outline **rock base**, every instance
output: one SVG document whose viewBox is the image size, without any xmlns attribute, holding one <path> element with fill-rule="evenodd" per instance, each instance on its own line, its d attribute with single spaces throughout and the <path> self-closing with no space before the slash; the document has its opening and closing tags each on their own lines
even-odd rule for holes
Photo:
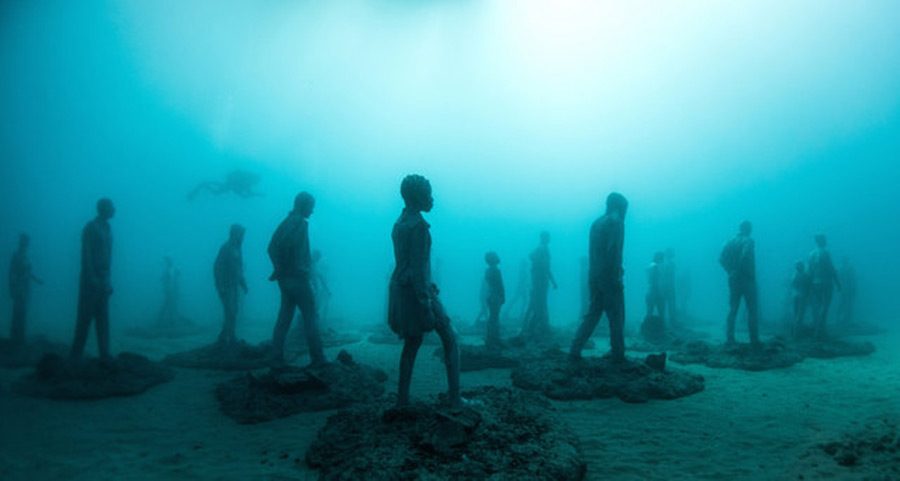
<svg viewBox="0 0 900 481">
<path fill-rule="evenodd" d="M 29 340 L 24 344 L 17 344 L 8 339 L 0 339 L 0 368 L 18 368 L 35 366 L 46 354 L 55 354 L 63 357 L 68 351 L 68 346 L 61 344 L 51 342 L 41 338 Z"/>
<path fill-rule="evenodd" d="M 177 339 L 205 334 L 210 331 L 209 327 L 197 325 L 186 319 L 184 319 L 174 326 L 135 326 L 124 331 L 124 334 L 133 337 L 145 339 Z"/>
<path fill-rule="evenodd" d="M 366 405 L 338 413 L 330 417 L 307 452 L 306 461 L 309 466 L 320 471 L 320 479 L 339 480 L 489 479 L 494 480 L 582 480 L 587 470 L 576 436 L 554 413 L 553 407 L 540 396 L 506 388 L 483 387 L 463 394 L 468 398 L 477 401 L 479 405 L 454 411 L 441 407 L 417 403 L 405 408 L 393 408 L 386 402 Z"/>
<path fill-rule="evenodd" d="M 220 384 L 216 387 L 216 395 L 223 413 L 242 424 L 252 424 L 285 417 L 302 412 L 317 411 L 343 408 L 352 404 L 376 399 L 384 393 L 384 386 L 387 376 L 384 371 L 356 363 L 346 351 L 341 351 L 336 361 L 322 365 L 301 368 L 290 366 L 274 368 L 263 374 L 255 375 L 250 373 Z"/>
<path fill-rule="evenodd" d="M 24 377 L 15 384 L 16 391 L 27 396 L 57 399 L 96 399 L 139 394 L 154 386 L 171 380 L 174 376 L 174 370 L 139 355 L 131 353 L 121 353 L 115 358 L 105 362 L 95 358 L 72 361 L 53 354 L 45 356 L 38 364 L 34 372 Z"/>
<path fill-rule="evenodd" d="M 338 347 L 359 342 L 363 339 L 363 336 L 354 332 L 339 332 L 330 328 L 320 332 L 323 348 L 329 348 Z M 302 329 L 298 328 L 292 331 L 286 343 L 285 350 L 286 354 L 296 356 L 308 354 L 308 344 Z"/>
<path fill-rule="evenodd" d="M 232 344 L 216 343 L 188 351 L 169 355 L 162 361 L 168 365 L 185 368 L 233 371 L 238 370 L 251 370 L 266 367 L 271 363 L 271 348 L 269 344 L 251 345 L 241 340 Z"/>
<path fill-rule="evenodd" d="M 862 356 L 874 353 L 875 347 L 869 342 L 853 342 L 834 339 L 822 340 L 803 340 L 789 343 L 777 338 L 757 346 L 749 344 L 714 345 L 701 341 L 695 341 L 685 344 L 681 349 L 670 356 L 671 360 L 683 364 L 704 364 L 709 367 L 718 368 L 727 368 L 751 371 L 760 371 L 790 367 L 808 357 L 826 359 L 848 356 Z"/>
<path fill-rule="evenodd" d="M 382 345 L 402 345 L 404 341 L 391 331 L 387 331 L 372 334 L 367 338 L 369 343 Z M 440 345 L 440 341 L 436 333 L 430 332 L 423 337 L 423 345 Z"/>
<path fill-rule="evenodd" d="M 665 367 L 665 355 L 649 355 L 647 360 L 628 359 L 622 363 L 616 363 L 607 357 L 586 357 L 573 362 L 562 351 L 557 351 L 548 358 L 522 364 L 512 372 L 512 383 L 519 388 L 543 392 L 549 398 L 560 400 L 584 400 L 617 397 L 626 402 L 641 403 L 653 399 L 671 400 L 704 391 L 705 384 L 702 376 Z"/>
</svg>

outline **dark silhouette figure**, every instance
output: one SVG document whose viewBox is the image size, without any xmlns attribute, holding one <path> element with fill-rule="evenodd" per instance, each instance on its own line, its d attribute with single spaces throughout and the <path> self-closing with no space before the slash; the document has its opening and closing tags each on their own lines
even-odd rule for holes
<svg viewBox="0 0 900 481">
<path fill-rule="evenodd" d="M 660 286 L 666 312 L 664 317 L 671 327 L 677 325 L 677 297 L 676 293 L 677 285 L 677 271 L 675 261 L 675 250 L 669 247 L 665 252 L 664 261 L 661 265 L 661 269 Z"/>
<path fill-rule="evenodd" d="M 230 228 L 228 240 L 221 246 L 214 264 L 214 276 L 216 289 L 223 307 L 224 318 L 222 330 L 218 338 L 220 344 L 233 344 L 237 342 L 236 331 L 236 322 L 240 301 L 240 291 L 246 294 L 248 290 L 244 274 L 242 251 L 242 245 L 245 234 L 245 227 L 234 223 Z"/>
<path fill-rule="evenodd" d="M 497 349 L 501 347 L 500 327 L 499 322 L 500 314 L 500 310 L 505 301 L 505 290 L 502 275 L 498 266 L 500 262 L 500 257 L 492 251 L 485 254 L 485 261 L 488 266 L 485 272 L 484 283 L 486 287 L 486 303 L 488 307 L 489 315 L 488 317 L 485 341 L 485 346 L 492 349 Z"/>
<path fill-rule="evenodd" d="M 109 220 L 115 215 L 115 209 L 111 200 L 102 197 L 97 203 L 97 217 L 87 223 L 82 232 L 81 264 L 77 318 L 73 343 L 70 356 L 75 359 L 82 357 L 90 323 L 94 320 L 100 357 L 105 360 L 110 358 L 109 347 L 109 322 L 108 301 L 113 291 L 110 276 L 111 270 L 112 236 Z"/>
<path fill-rule="evenodd" d="M 520 262 L 516 284 L 512 299 L 508 305 L 506 311 L 508 315 L 511 310 L 514 317 L 518 313 L 517 319 L 524 321 L 528 314 L 529 299 L 528 298 L 529 283 L 528 264 L 527 260 L 523 258 Z"/>
<path fill-rule="evenodd" d="M 430 257 L 431 245 L 430 225 L 423 218 L 422 213 L 431 211 L 433 204 L 431 185 L 425 177 L 418 175 L 409 175 L 403 179 L 400 191 L 406 206 L 393 226 L 392 234 L 395 262 L 395 268 L 391 277 L 389 290 L 388 323 L 392 331 L 401 337 L 404 342 L 400 363 L 398 394 L 398 405 L 405 406 L 409 404 L 409 392 L 414 363 L 425 334 L 432 330 L 436 331 L 442 342 L 448 381 L 448 400 L 452 408 L 462 405 L 459 382 L 459 354 L 457 340 L 449 319 L 439 299 L 437 286 L 432 282 Z"/>
<path fill-rule="evenodd" d="M 557 288 L 557 284 L 551 270 L 551 257 L 549 249 L 550 233 L 543 230 L 540 234 L 540 244 L 530 255 L 531 267 L 531 291 L 528 311 L 526 315 L 523 336 L 533 339 L 542 338 L 550 334 L 549 314 L 548 309 L 548 297 L 549 287 Z"/>
<path fill-rule="evenodd" d="M 25 330 L 27 315 L 31 294 L 31 283 L 43 284 L 42 280 L 33 274 L 32 267 L 28 254 L 30 239 L 27 234 L 22 233 L 19 237 L 18 246 L 11 259 L 8 276 L 9 284 L 9 290 L 12 302 L 12 318 L 10 339 L 15 344 L 25 344 Z"/>
<path fill-rule="evenodd" d="M 840 303 L 838 307 L 839 317 L 839 322 L 846 327 L 854 324 L 855 320 L 855 309 L 857 290 L 857 280 L 856 271 L 847 257 L 843 258 L 839 274 L 841 279 L 841 290 Z"/>
<path fill-rule="evenodd" d="M 179 318 L 178 307 L 178 303 L 180 276 L 180 272 L 175 266 L 171 257 L 165 256 L 163 260 L 163 273 L 161 279 L 163 294 L 163 300 L 158 319 L 158 325 L 161 327 L 170 328 L 174 327 Z"/>
<path fill-rule="evenodd" d="M 665 321 L 666 308 L 666 300 L 663 289 L 663 283 L 665 256 L 664 252 L 657 252 L 654 256 L 653 260 L 647 269 L 648 289 L 645 298 L 646 308 L 646 317 L 649 318 L 655 314 Z"/>
<path fill-rule="evenodd" d="M 606 213 L 593 223 L 590 230 L 589 247 L 589 275 L 590 305 L 576 333 L 570 349 L 570 357 L 575 360 L 579 359 L 586 343 L 594 331 L 603 314 L 606 313 L 609 323 L 610 340 L 611 348 L 610 355 L 613 361 L 620 362 L 625 361 L 624 328 L 624 318 L 625 314 L 622 259 L 624 242 L 624 220 L 627 211 L 628 203 L 624 196 L 615 192 L 608 195 L 606 201 Z"/>
<path fill-rule="evenodd" d="M 826 329 L 827 319 L 835 285 L 841 290 L 841 284 L 827 247 L 827 240 L 825 235 L 819 234 L 814 237 L 817 247 L 810 253 L 808 261 L 808 270 L 811 284 L 810 293 L 810 299 L 813 315 L 815 334 L 818 338 L 825 338 L 827 334 Z"/>
<path fill-rule="evenodd" d="M 277 281 L 281 295 L 281 304 L 276 324 L 273 333 L 273 357 L 276 364 L 284 363 L 284 345 L 296 309 L 299 309 L 303 319 L 304 334 L 308 345 L 311 365 L 325 364 L 326 360 L 317 324 L 318 318 L 313 281 L 314 273 L 308 231 L 309 227 L 308 218 L 312 215 L 315 205 L 315 198 L 307 192 L 302 192 L 294 198 L 294 208 L 275 230 L 269 244 L 268 251 L 274 270 L 269 279 Z"/>
<path fill-rule="evenodd" d="M 726 244 L 721 252 L 719 260 L 720 264 L 728 274 L 729 292 L 729 311 L 727 319 L 726 343 L 735 344 L 735 322 L 741 299 L 744 299 L 748 314 L 748 327 L 751 344 L 759 344 L 758 321 L 757 287 L 755 273 L 755 243 L 750 236 L 752 232 L 752 224 L 748 221 L 743 221 L 740 225 L 738 235 Z"/>
<path fill-rule="evenodd" d="M 228 173 L 224 181 L 205 181 L 198 184 L 187 196 L 188 200 L 193 200 L 202 192 L 208 192 L 213 195 L 222 195 L 230 192 L 235 194 L 242 198 L 259 197 L 263 195 L 254 190 L 260 179 L 258 175 L 250 172 L 239 170 L 235 170 Z"/>
<path fill-rule="evenodd" d="M 809 299 L 810 287 L 810 277 L 806 271 L 804 262 L 798 261 L 795 265 L 795 270 L 791 282 L 791 291 L 793 316 L 792 331 L 795 338 L 803 329 L 803 323 Z"/>
</svg>

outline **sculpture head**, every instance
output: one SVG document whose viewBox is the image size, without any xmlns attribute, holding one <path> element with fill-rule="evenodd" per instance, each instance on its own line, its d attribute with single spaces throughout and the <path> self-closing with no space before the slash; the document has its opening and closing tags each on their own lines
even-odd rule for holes
<svg viewBox="0 0 900 481">
<path fill-rule="evenodd" d="M 665 254 L 663 251 L 659 251 L 655 253 L 653 258 L 653 262 L 657 264 L 662 264 L 665 260 Z"/>
<path fill-rule="evenodd" d="M 229 241 L 238 245 L 241 245 L 244 238 L 245 233 L 245 229 L 242 225 L 238 224 L 234 224 L 230 226 L 229 237 Z"/>
<path fill-rule="evenodd" d="M 418 211 L 429 212 L 433 207 L 434 202 L 430 182 L 423 176 L 416 174 L 406 175 L 401 184 L 401 195 L 404 201 L 406 208 Z"/>
<path fill-rule="evenodd" d="M 490 266 L 495 266 L 499 264 L 500 263 L 500 259 L 497 253 L 493 251 L 490 251 L 485 254 L 485 262 Z"/>
<path fill-rule="evenodd" d="M 111 200 L 107 198 L 102 198 L 97 201 L 96 208 L 98 217 L 103 220 L 107 220 L 113 217 L 115 213 L 115 208 Z"/>
<path fill-rule="evenodd" d="M 294 200 L 294 211 L 300 214 L 302 217 L 307 218 L 312 214 L 315 206 L 315 200 L 313 196 L 307 192 L 298 193 Z"/>
<path fill-rule="evenodd" d="M 617 192 L 611 192 L 606 199 L 606 210 L 607 214 L 616 213 L 622 218 L 624 219 L 627 211 L 628 203 L 627 199 L 621 194 Z"/>
<path fill-rule="evenodd" d="M 21 250 L 27 250 L 30 244 L 30 237 L 25 233 L 20 233 L 18 243 L 18 248 Z"/>
<path fill-rule="evenodd" d="M 827 239 L 825 235 L 820 233 L 820 234 L 815 235 L 815 242 L 817 246 L 821 248 L 825 248 L 827 245 Z"/>
<path fill-rule="evenodd" d="M 547 231 L 542 231 L 540 234 L 540 244 L 543 246 L 547 246 L 550 242 L 551 237 L 549 232 Z"/>
<path fill-rule="evenodd" d="M 740 224 L 739 229 L 739 233 L 744 236 L 749 236 L 752 232 L 752 225 L 750 221 L 746 220 L 745 220 Z"/>
</svg>

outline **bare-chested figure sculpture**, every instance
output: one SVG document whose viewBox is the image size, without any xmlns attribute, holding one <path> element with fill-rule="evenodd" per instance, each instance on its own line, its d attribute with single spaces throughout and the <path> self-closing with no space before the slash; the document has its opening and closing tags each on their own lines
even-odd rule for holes
<svg viewBox="0 0 900 481">
<path fill-rule="evenodd" d="M 810 253 L 808 261 L 808 270 L 810 278 L 810 300 L 812 309 L 815 333 L 819 339 L 827 337 L 826 327 L 828 314 L 835 285 L 841 290 L 841 284 L 831 257 L 830 253 L 827 249 L 827 240 L 824 234 L 815 235 L 816 248 Z"/>
<path fill-rule="evenodd" d="M 735 344 L 735 322 L 741 299 L 745 301 L 748 314 L 748 327 L 751 344 L 759 345 L 758 320 L 757 287 L 755 273 L 755 244 L 751 237 L 752 225 L 749 221 L 743 221 L 740 225 L 738 235 L 725 245 L 720 255 L 719 262 L 728 275 L 729 291 L 729 312 L 727 318 L 726 340 L 727 344 Z"/>
<path fill-rule="evenodd" d="M 207 192 L 215 196 L 226 194 L 230 192 L 242 198 L 259 197 L 263 195 L 255 190 L 256 185 L 258 184 L 260 179 L 257 174 L 240 170 L 235 170 L 228 173 L 224 181 L 205 181 L 198 184 L 187 196 L 188 200 L 193 200 L 202 192 Z"/>
<path fill-rule="evenodd" d="M 315 198 L 307 192 L 302 192 L 294 198 L 294 208 L 281 223 L 273 234 L 268 247 L 268 253 L 273 265 L 273 273 L 269 279 L 277 281 L 281 295 L 281 303 L 277 321 L 273 333 L 273 361 L 277 364 L 284 364 L 284 345 L 295 312 L 298 308 L 302 316 L 305 338 L 308 344 L 311 364 L 318 365 L 326 362 L 318 327 L 318 315 L 313 284 L 313 264 L 310 247 L 308 218 L 312 215 L 315 205 Z"/>
<path fill-rule="evenodd" d="M 622 363 L 625 359 L 624 330 L 624 318 L 625 314 L 622 259 L 624 242 L 624 219 L 627 211 L 628 203 L 623 195 L 615 192 L 608 195 L 606 201 L 606 213 L 593 223 L 590 230 L 589 247 L 589 275 L 590 305 L 576 333 L 570 349 L 570 358 L 574 360 L 580 359 L 582 350 L 595 329 L 602 315 L 606 313 L 609 324 L 611 351 L 611 360 Z"/>
<path fill-rule="evenodd" d="M 421 213 L 431 211 L 433 204 L 431 184 L 424 176 L 410 175 L 403 179 L 400 190 L 405 206 L 392 231 L 395 262 L 395 268 L 391 277 L 389 290 L 388 323 L 393 332 L 400 336 L 404 342 L 400 363 L 398 394 L 398 406 L 409 405 L 409 393 L 414 363 L 425 334 L 434 329 L 439 335 L 443 346 L 448 383 L 448 401 L 451 407 L 460 407 L 463 402 L 460 395 L 459 374 L 459 354 L 456 336 L 438 296 L 438 287 L 432 282 L 431 269 L 431 242 L 430 227 Z"/>
<path fill-rule="evenodd" d="M 502 346 L 499 321 L 501 307 L 505 302 L 505 290 L 501 271 L 498 267 L 500 260 L 499 256 L 492 251 L 485 254 L 485 261 L 488 266 L 485 272 L 484 279 L 484 283 L 486 287 L 486 303 L 488 307 L 489 314 L 486 329 L 485 346 L 491 349 L 496 349 Z"/>
<path fill-rule="evenodd" d="M 100 358 L 106 360 L 110 358 L 109 345 L 109 314 L 108 310 L 109 298 L 113 292 L 110 275 L 111 271 L 112 236 L 109 220 L 115 215 L 115 209 L 111 200 L 102 197 L 97 203 L 97 216 L 85 225 L 82 234 L 81 265 L 77 317 L 73 344 L 71 349 L 70 358 L 77 359 L 82 356 L 87 338 L 88 330 L 92 321 L 95 325 Z"/>
<path fill-rule="evenodd" d="M 549 249 L 550 233 L 544 230 L 540 235 L 540 244 L 530 255 L 531 265 L 531 288 L 529 304 L 523 328 L 523 336 L 532 339 L 539 339 L 548 335 L 550 331 L 548 304 L 548 294 L 550 285 L 556 290 L 557 285 L 551 269 L 551 257 Z"/>
<path fill-rule="evenodd" d="M 236 321 L 239 308 L 241 290 L 245 295 L 248 291 L 244 273 L 242 251 L 242 245 L 245 234 L 245 227 L 235 224 L 230 227 L 228 240 L 221 246 L 214 264 L 214 276 L 216 289 L 223 307 L 224 316 L 222 330 L 218 338 L 218 342 L 223 345 L 229 345 L 237 342 L 236 331 Z"/>
<path fill-rule="evenodd" d="M 665 322 L 666 314 L 665 305 L 666 301 L 663 289 L 663 282 L 665 255 L 663 252 L 657 252 L 647 269 L 647 280 L 648 284 L 647 291 L 645 298 L 646 308 L 646 317 L 649 318 L 655 314 Z"/>
<path fill-rule="evenodd" d="M 27 234 L 22 233 L 19 237 L 18 247 L 11 259 L 8 276 L 9 284 L 9 290 L 12 302 L 12 312 L 10 340 L 15 344 L 20 345 L 25 343 L 25 331 L 27 315 L 31 294 L 31 283 L 43 284 L 42 280 L 33 274 L 32 267 L 28 254 L 30 239 Z"/>
</svg>

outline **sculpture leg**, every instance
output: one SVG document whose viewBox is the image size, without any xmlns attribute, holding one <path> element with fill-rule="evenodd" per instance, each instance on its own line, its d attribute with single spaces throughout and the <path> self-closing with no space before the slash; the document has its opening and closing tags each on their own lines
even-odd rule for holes
<svg viewBox="0 0 900 481">
<path fill-rule="evenodd" d="M 611 354 L 613 361 L 620 362 L 625 360 L 624 325 L 625 314 L 624 297 L 624 292 L 621 290 L 612 293 L 610 301 L 606 307 L 606 313 L 609 321 L 610 331 Z"/>
<path fill-rule="evenodd" d="M 74 338 L 70 353 L 70 357 L 74 359 L 80 358 L 83 353 L 87 338 L 88 329 L 90 325 L 92 316 L 91 307 L 91 293 L 87 292 L 80 292 L 78 301 L 77 314 Z"/>
<path fill-rule="evenodd" d="M 758 331 L 758 300 L 756 284 L 754 283 L 748 286 L 744 294 L 748 312 L 748 328 L 750 340 L 752 344 L 759 344 L 760 342 Z"/>
<path fill-rule="evenodd" d="M 12 319 L 10 339 L 15 344 L 25 344 L 25 327 L 27 306 L 27 302 L 23 299 L 14 299 L 12 309 Z"/>
<path fill-rule="evenodd" d="M 99 355 L 101 359 L 105 360 L 110 358 L 110 339 L 109 316 L 109 296 L 104 295 L 97 299 L 94 306 L 95 312 L 95 326 L 97 338 Z"/>
<path fill-rule="evenodd" d="M 303 324 L 305 337 L 308 345 L 311 364 L 315 365 L 322 364 L 326 362 L 319 330 L 317 324 L 317 313 L 314 294 L 308 282 L 304 285 L 300 286 L 298 301 L 298 306 L 303 318 Z"/>
<path fill-rule="evenodd" d="M 731 281 L 729 287 L 730 294 L 729 297 L 729 311 L 726 322 L 726 341 L 729 345 L 735 343 L 735 321 L 740 303 L 741 293 L 738 287 L 734 281 Z"/>
<path fill-rule="evenodd" d="M 580 359 L 582 351 L 589 338 L 593 333 L 603 313 L 602 297 L 601 293 L 597 291 L 592 291 L 590 303 L 587 313 L 583 317 L 582 321 L 577 330 L 570 348 L 569 356 L 573 359 Z"/>
<path fill-rule="evenodd" d="M 413 369 L 417 353 L 422 343 L 422 336 L 406 337 L 400 359 L 398 390 L 398 406 L 408 406 L 410 397 L 409 394 Z"/>
<path fill-rule="evenodd" d="M 489 304 L 489 315 L 486 333 L 485 344 L 488 348 L 499 347 L 501 343 L 500 338 L 499 313 L 501 305 L 497 304 Z"/>
<path fill-rule="evenodd" d="M 291 324 L 296 304 L 289 285 L 284 281 L 279 281 L 279 287 L 281 291 L 281 302 L 278 317 L 273 332 L 272 344 L 273 358 L 275 362 L 284 362 L 284 346 L 287 334 Z"/>
<path fill-rule="evenodd" d="M 445 357 L 445 365 L 447 374 L 448 386 L 448 402 L 452 408 L 460 407 L 461 403 L 460 388 L 460 382 L 459 351 L 456 336 L 450 324 L 446 322 L 438 322 L 435 327 L 435 331 L 440 336 Z"/>
</svg>

